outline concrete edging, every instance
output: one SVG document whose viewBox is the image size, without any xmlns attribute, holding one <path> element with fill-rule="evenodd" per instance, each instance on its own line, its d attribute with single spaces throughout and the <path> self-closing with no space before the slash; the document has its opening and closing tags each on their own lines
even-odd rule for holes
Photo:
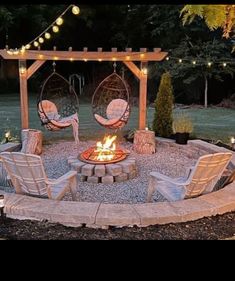
<svg viewBox="0 0 235 281">
<path fill-rule="evenodd" d="M 219 214 L 223 214 L 228 212 L 235 211 L 235 181 L 221 190 L 192 199 L 174 202 L 164 202 L 136 204 L 110 204 L 83 202 L 57 201 L 46 199 L 41 199 L 27 196 L 8 193 L 4 193 L 5 197 L 5 206 L 4 211 L 8 217 L 20 219 L 43 220 L 47 220 L 53 223 L 59 223 L 68 226 L 75 227 L 85 225 L 88 227 L 107 228 L 109 226 L 116 226 L 120 227 L 136 225 L 140 227 L 145 227 L 151 225 L 173 223 L 192 221 L 205 217 L 212 216 Z M 216 146 L 200 141 L 190 141 L 195 146 L 202 146 L 215 152 L 222 151 L 221 148 L 215 151 Z M 231 163 L 235 166 L 235 152 Z"/>
</svg>

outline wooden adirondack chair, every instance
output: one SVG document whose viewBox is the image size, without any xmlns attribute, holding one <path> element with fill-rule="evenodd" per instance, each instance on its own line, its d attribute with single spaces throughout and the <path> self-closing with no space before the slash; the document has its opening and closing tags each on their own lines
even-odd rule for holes
<svg viewBox="0 0 235 281">
<path fill-rule="evenodd" d="M 228 152 L 224 153 L 218 153 L 205 155 L 199 158 L 195 166 L 195 167 L 189 169 L 186 178 L 181 178 L 173 179 L 166 176 L 157 172 L 150 172 L 150 178 L 147 197 L 147 202 L 150 202 L 153 194 L 155 190 L 156 190 L 169 201 L 175 201 L 190 198 L 196 197 L 202 194 L 208 193 L 212 191 L 216 183 L 220 178 L 223 172 L 230 161 L 232 157 L 232 153 Z"/>
<path fill-rule="evenodd" d="M 17 194 L 25 194 L 33 196 L 49 198 L 50 199 L 61 200 L 67 192 L 71 192 L 73 200 L 76 200 L 77 186 L 77 172 L 71 171 L 57 179 L 48 179 L 44 169 L 43 163 L 41 157 L 36 155 L 30 154 L 26 154 L 19 152 L 2 152 L 0 155 L 7 173 L 11 180 Z"/>
</svg>

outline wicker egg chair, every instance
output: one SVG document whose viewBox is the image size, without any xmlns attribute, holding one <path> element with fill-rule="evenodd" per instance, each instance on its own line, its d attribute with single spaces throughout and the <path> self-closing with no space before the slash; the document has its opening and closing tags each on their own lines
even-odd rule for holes
<svg viewBox="0 0 235 281">
<path fill-rule="evenodd" d="M 130 113 L 129 96 L 129 92 L 128 87 L 125 81 L 117 74 L 114 69 L 114 72 L 103 80 L 96 89 L 93 96 L 92 101 L 92 107 L 93 115 L 96 121 L 102 126 L 108 129 L 116 129 L 114 130 L 120 129 L 125 126 L 128 121 Z"/>
<path fill-rule="evenodd" d="M 72 126 L 74 130 L 74 135 L 77 139 L 77 133 L 79 120 L 78 121 L 78 116 L 79 104 L 77 95 L 74 89 L 64 77 L 59 74 L 54 70 L 52 74 L 50 74 L 43 84 L 42 89 L 38 98 L 37 105 L 37 109 L 39 117 L 43 126 L 47 129 L 51 131 L 58 131 Z"/>
</svg>

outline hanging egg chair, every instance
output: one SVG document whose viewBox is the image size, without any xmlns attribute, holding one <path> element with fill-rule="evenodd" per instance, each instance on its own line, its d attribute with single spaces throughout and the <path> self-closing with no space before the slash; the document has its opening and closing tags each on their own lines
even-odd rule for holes
<svg viewBox="0 0 235 281">
<path fill-rule="evenodd" d="M 65 78 L 56 72 L 54 67 L 54 70 L 52 74 L 50 74 L 43 84 L 42 89 L 38 98 L 37 107 L 39 117 L 43 126 L 50 131 L 58 131 L 72 126 L 74 135 L 76 142 L 78 139 L 78 125 L 79 121 L 78 116 L 79 104 L 77 95 L 74 89 Z"/>
<path fill-rule="evenodd" d="M 125 81 L 118 75 L 114 68 L 114 72 L 103 80 L 96 89 L 92 98 L 92 107 L 93 115 L 96 121 L 102 126 L 108 129 L 120 129 L 125 126 L 128 121 L 130 113 L 129 98 L 129 92 L 128 87 Z"/>
</svg>

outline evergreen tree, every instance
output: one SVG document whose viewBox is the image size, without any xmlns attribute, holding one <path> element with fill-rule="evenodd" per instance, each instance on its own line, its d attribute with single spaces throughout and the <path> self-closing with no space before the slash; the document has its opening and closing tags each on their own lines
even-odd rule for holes
<svg viewBox="0 0 235 281">
<path fill-rule="evenodd" d="M 172 133 L 172 125 L 173 117 L 172 119 L 173 102 L 174 98 L 173 97 L 173 89 L 171 81 L 171 77 L 169 72 L 167 72 L 162 75 L 158 93 L 155 102 L 155 111 L 153 123 L 153 131 L 154 129 L 156 135 L 162 137 L 170 137 Z"/>
</svg>

